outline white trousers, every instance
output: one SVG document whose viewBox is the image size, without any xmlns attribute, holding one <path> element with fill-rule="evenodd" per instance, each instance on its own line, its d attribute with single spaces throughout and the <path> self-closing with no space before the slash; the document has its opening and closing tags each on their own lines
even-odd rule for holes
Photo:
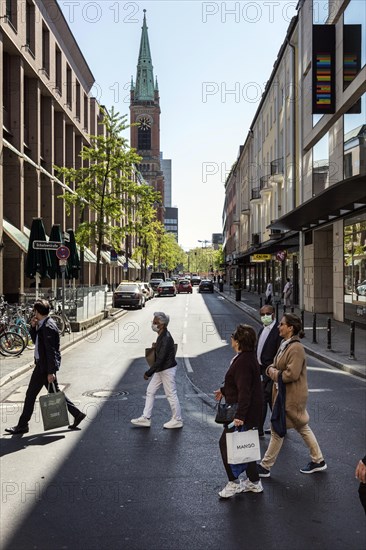
<svg viewBox="0 0 366 550">
<path fill-rule="evenodd" d="M 178 398 L 175 379 L 176 376 L 177 366 L 162 371 L 154 373 L 147 387 L 145 407 L 142 415 L 146 418 L 151 418 L 156 393 L 162 384 L 163 385 L 165 394 L 172 410 L 172 418 L 176 420 L 182 420 L 180 404 Z"/>
</svg>

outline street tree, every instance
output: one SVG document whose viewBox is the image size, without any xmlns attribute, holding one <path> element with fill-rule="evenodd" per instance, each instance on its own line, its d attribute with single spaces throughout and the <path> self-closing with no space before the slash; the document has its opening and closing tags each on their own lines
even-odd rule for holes
<svg viewBox="0 0 366 550">
<path fill-rule="evenodd" d="M 141 231 L 144 225 L 144 216 L 151 217 L 154 203 L 158 200 L 158 195 L 151 187 L 137 180 L 135 165 L 141 161 L 135 150 L 129 147 L 128 140 L 121 134 L 128 128 L 127 115 L 122 116 L 112 108 L 110 112 L 102 108 L 100 125 L 104 128 L 97 135 L 90 135 L 90 146 L 84 146 L 81 152 L 81 167 L 77 169 L 65 167 L 55 167 L 58 175 L 73 191 L 65 190 L 61 197 L 65 202 L 68 213 L 73 206 L 77 206 L 80 213 L 80 222 L 75 232 L 76 240 L 81 247 L 95 244 L 97 260 L 95 279 L 97 285 L 100 281 L 100 262 L 102 245 L 106 242 L 119 251 L 127 235 Z M 83 216 L 86 209 L 90 212 L 90 216 Z"/>
</svg>

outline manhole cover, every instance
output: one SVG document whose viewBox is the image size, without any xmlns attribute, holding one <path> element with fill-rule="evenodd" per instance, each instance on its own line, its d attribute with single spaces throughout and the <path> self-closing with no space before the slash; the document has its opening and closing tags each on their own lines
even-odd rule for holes
<svg viewBox="0 0 366 550">
<path fill-rule="evenodd" d="M 89 391 L 82 394 L 85 396 L 104 399 L 102 398 L 112 398 L 129 395 L 127 391 L 118 391 L 110 390 L 98 389 L 100 390 Z"/>
</svg>

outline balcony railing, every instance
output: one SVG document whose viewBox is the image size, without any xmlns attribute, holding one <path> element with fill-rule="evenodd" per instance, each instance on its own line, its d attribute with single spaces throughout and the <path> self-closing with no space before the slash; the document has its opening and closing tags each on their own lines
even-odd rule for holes
<svg viewBox="0 0 366 550">
<path fill-rule="evenodd" d="M 260 198 L 260 187 L 256 187 L 251 190 L 251 200 L 261 199 Z"/>
<path fill-rule="evenodd" d="M 260 178 L 260 190 L 262 190 L 269 187 L 269 180 L 271 176 L 272 175 L 265 175 Z"/>
<path fill-rule="evenodd" d="M 284 161 L 283 157 L 272 161 L 271 162 L 271 175 L 276 175 L 285 173 L 284 172 Z"/>
</svg>

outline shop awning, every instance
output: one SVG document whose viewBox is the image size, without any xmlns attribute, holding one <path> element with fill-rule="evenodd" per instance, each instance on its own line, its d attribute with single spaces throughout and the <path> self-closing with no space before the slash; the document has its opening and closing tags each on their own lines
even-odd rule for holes
<svg viewBox="0 0 366 550">
<path fill-rule="evenodd" d="M 133 268 L 138 270 L 141 269 L 140 265 L 134 260 L 133 259 L 129 259 L 129 267 Z"/>
<path fill-rule="evenodd" d="M 27 253 L 29 244 L 29 237 L 19 229 L 4 219 L 3 224 L 4 231 L 8 236 L 23 252 Z"/>
<path fill-rule="evenodd" d="M 252 247 L 245 252 L 246 253 L 240 255 L 235 259 L 234 264 L 241 264 L 249 261 L 251 255 L 258 254 L 274 254 L 279 251 L 286 249 L 286 250 L 297 249 L 299 245 L 299 236 L 298 232 L 288 231 L 283 236 L 270 239 L 262 243 L 260 246 Z"/>
<path fill-rule="evenodd" d="M 361 176 L 356 176 L 346 179 L 331 186 L 307 201 L 292 211 L 271 223 L 268 227 L 272 229 L 303 231 L 328 223 L 337 218 L 343 217 L 357 210 L 366 206 L 366 196 L 365 175 Z"/>
</svg>

